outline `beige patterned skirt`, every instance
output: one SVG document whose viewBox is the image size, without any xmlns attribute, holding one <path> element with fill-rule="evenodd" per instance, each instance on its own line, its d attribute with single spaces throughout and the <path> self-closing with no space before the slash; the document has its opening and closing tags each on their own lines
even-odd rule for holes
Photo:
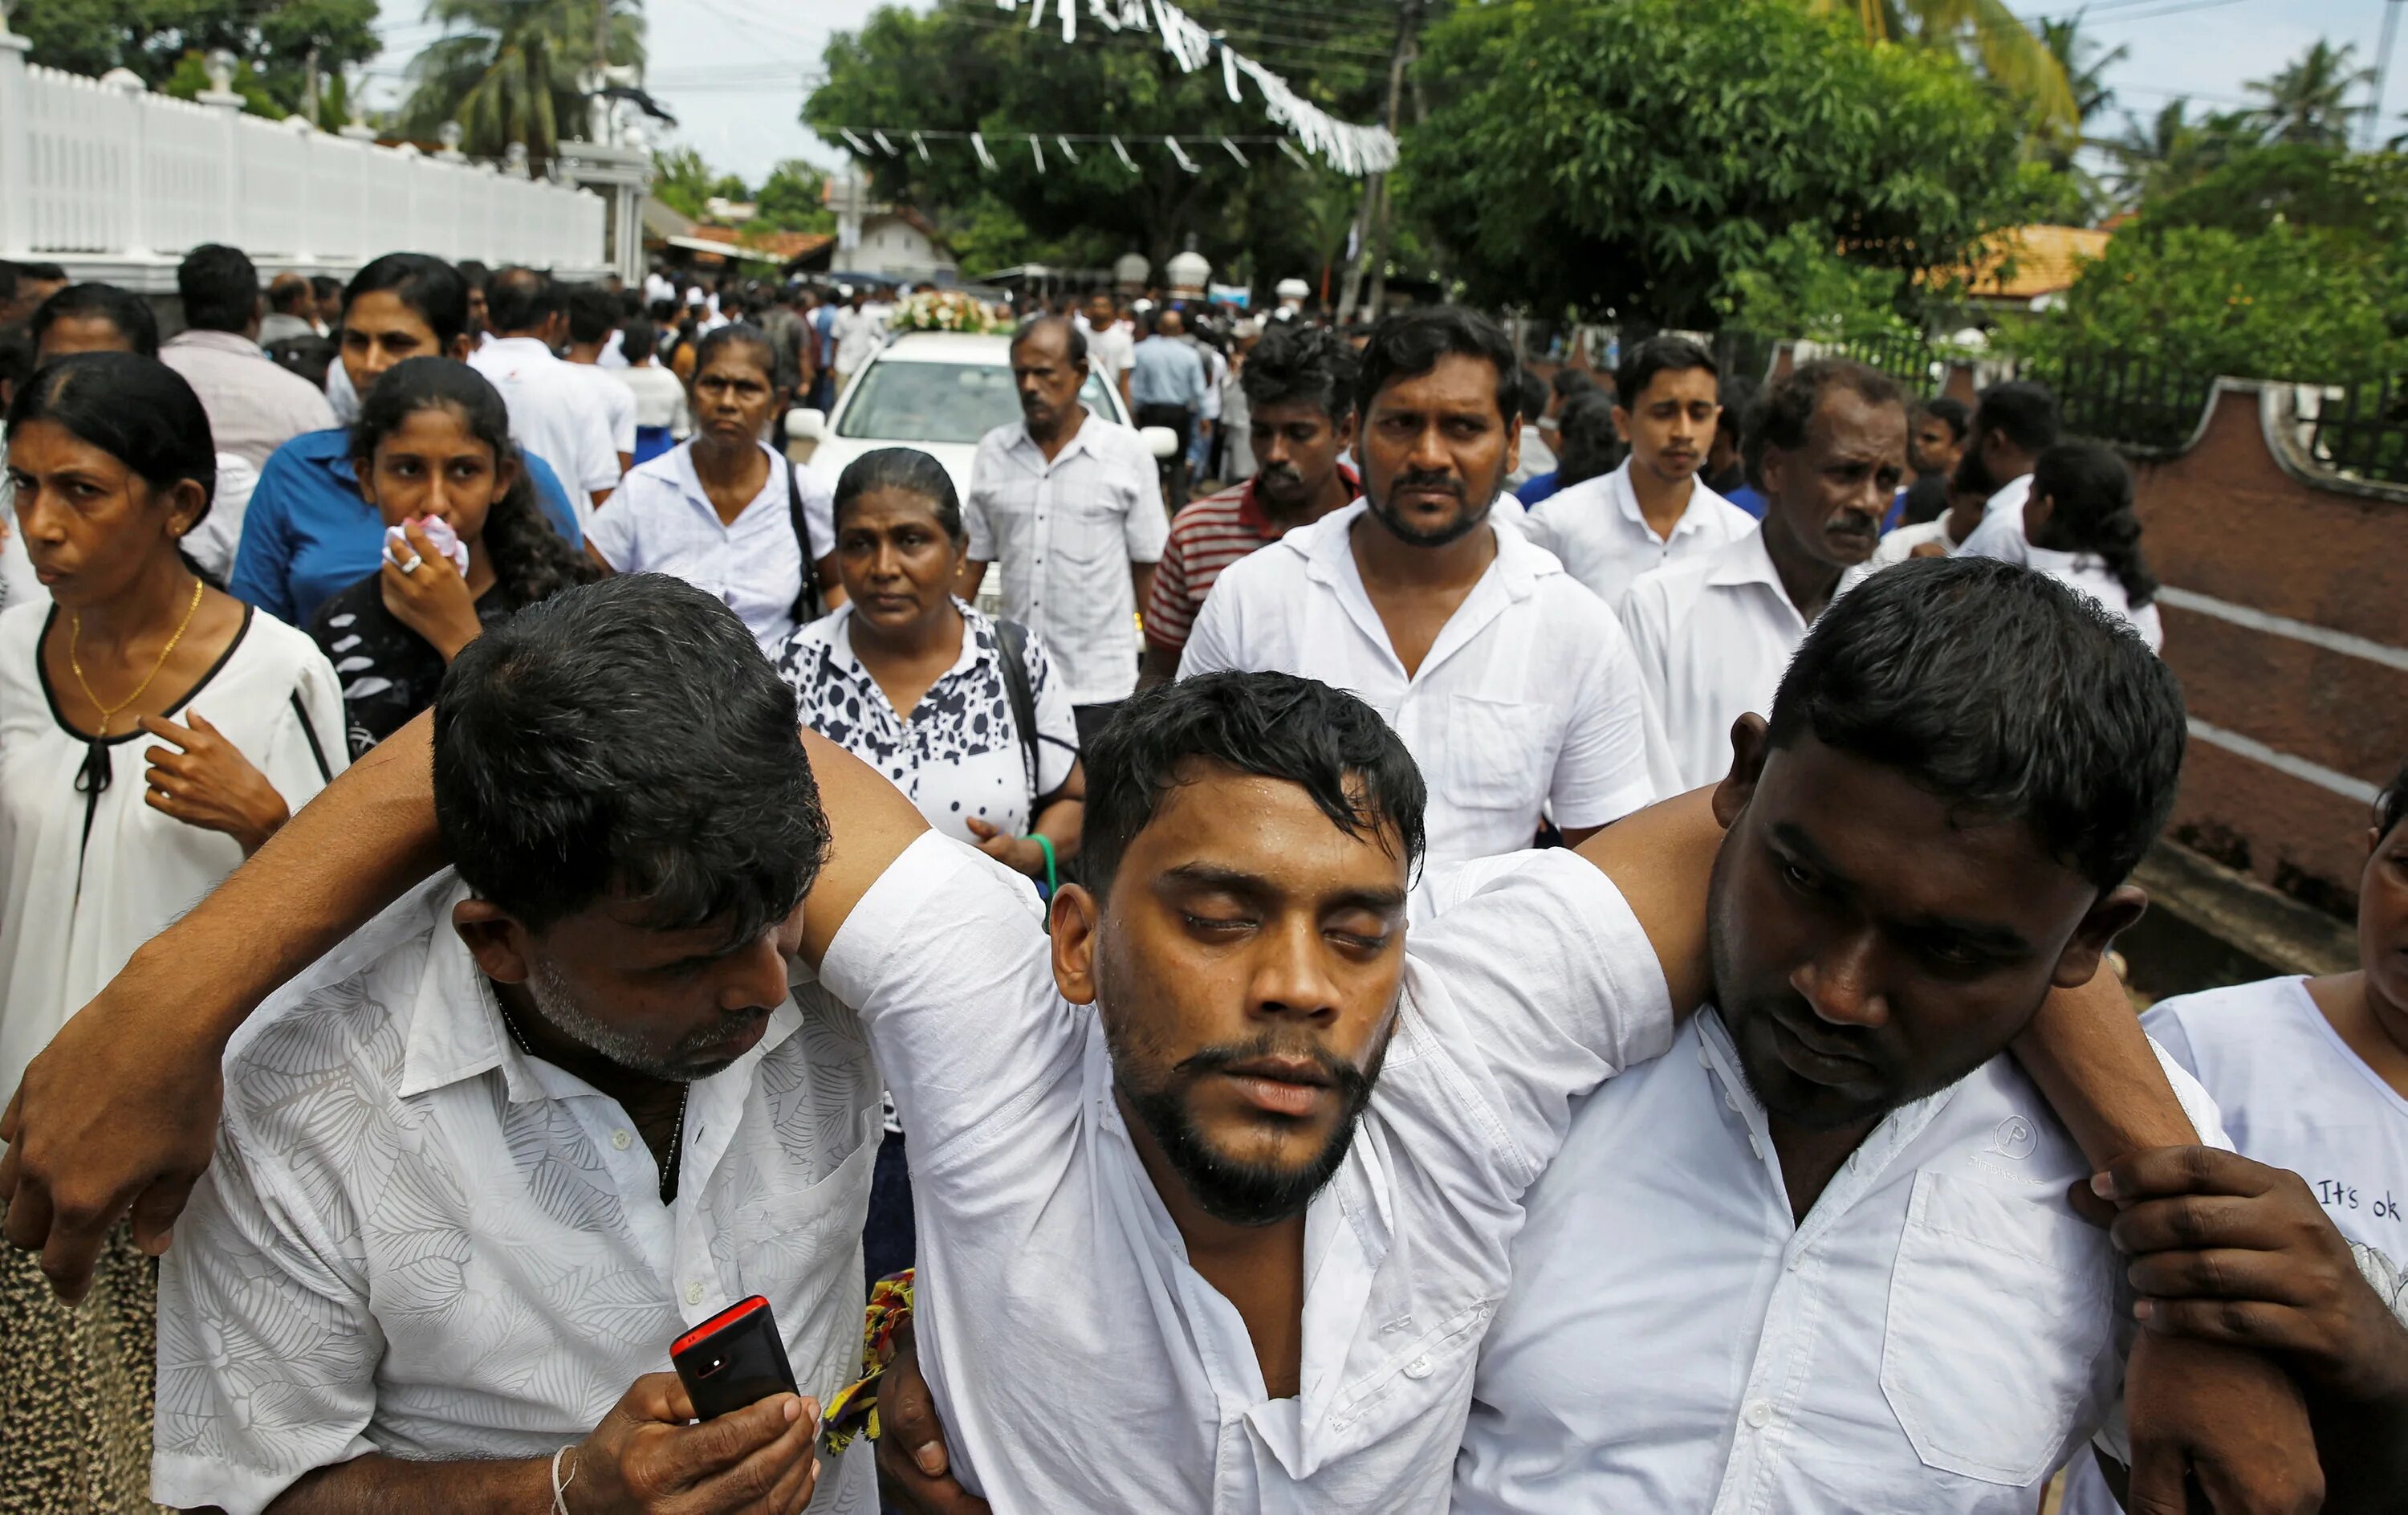
<svg viewBox="0 0 2408 1515">
<path fill-rule="evenodd" d="M 0 1512 L 48 1515 L 158 1511 L 148 1497 L 155 1374 L 157 1262 L 140 1252 L 121 1225 L 98 1260 L 92 1288 L 80 1306 L 71 1310 L 57 1302 L 34 1256 L 0 1245 Z"/>
</svg>

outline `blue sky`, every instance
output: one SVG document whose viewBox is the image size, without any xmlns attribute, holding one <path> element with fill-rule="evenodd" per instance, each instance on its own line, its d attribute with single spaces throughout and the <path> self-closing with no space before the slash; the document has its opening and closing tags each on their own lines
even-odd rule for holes
<svg viewBox="0 0 2408 1515">
<path fill-rule="evenodd" d="M 878 0 L 804 0 L 773 6 L 761 0 L 646 0 L 653 92 L 681 122 L 672 140 L 695 146 L 714 165 L 756 183 L 778 160 L 797 155 L 831 166 L 838 159 L 797 123 L 806 75 L 814 72 L 830 32 L 859 27 Z M 2106 45 L 2128 44 L 2131 54 L 2110 72 L 2121 108 L 2146 117 L 2173 95 L 2189 94 L 2204 108 L 2246 103 L 2245 81 L 2265 77 L 2321 36 L 2357 44 L 2360 61 L 2372 61 L 2386 2 L 2408 7 L 2408 0 L 2091 0 L 2086 28 Z M 436 30 L 421 22 L 419 0 L 384 0 L 385 55 L 371 66 L 376 96 L 398 88 L 398 71 Z M 2395 44 L 2395 72 L 2386 101 L 2386 137 L 2408 125 L 2408 40 Z M 2085 8 L 2071 0 L 2017 0 L 2026 15 L 2059 15 Z M 2121 123 L 2112 117 L 2093 128 L 2114 136 Z"/>
</svg>

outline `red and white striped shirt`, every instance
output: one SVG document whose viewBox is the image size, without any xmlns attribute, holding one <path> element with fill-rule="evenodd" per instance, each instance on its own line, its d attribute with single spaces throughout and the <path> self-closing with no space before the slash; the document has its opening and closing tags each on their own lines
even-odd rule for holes
<svg viewBox="0 0 2408 1515">
<path fill-rule="evenodd" d="M 1144 619 L 1147 642 L 1174 657 L 1182 650 L 1207 595 L 1226 566 L 1280 539 L 1287 527 L 1270 519 L 1256 499 L 1253 479 L 1240 485 L 1189 503 L 1173 517 L 1167 546 L 1157 565 Z M 1337 471 L 1346 486 L 1348 503 L 1360 495 L 1359 478 L 1353 469 L 1340 462 Z"/>
</svg>

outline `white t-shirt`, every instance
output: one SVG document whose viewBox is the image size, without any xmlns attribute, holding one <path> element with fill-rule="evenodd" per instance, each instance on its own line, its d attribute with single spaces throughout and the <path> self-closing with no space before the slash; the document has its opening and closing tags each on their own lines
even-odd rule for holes
<svg viewBox="0 0 2408 1515">
<path fill-rule="evenodd" d="M 157 740 L 137 729 L 108 741 L 109 781 L 96 792 L 79 781 L 92 743 L 58 722 L 39 657 L 40 637 L 54 608 L 47 595 L 0 614 L 0 1084 L 13 1089 L 25 1066 L 65 1021 L 116 974 L 135 949 L 176 919 L 243 861 L 242 848 L 234 837 L 178 821 L 145 802 L 145 753 Z M 168 716 L 181 723 L 197 711 L 265 777 L 294 812 L 348 764 L 346 728 L 337 676 L 310 637 L 247 606 L 241 631 L 216 666 Z"/>
<path fill-rule="evenodd" d="M 1397 1030 L 1344 1161 L 1306 1213 L 1301 1392 L 1270 1399 L 1239 1312 L 1197 1274 L 1122 1123 L 1097 1013 L 1060 998 L 1026 882 L 960 843 L 932 834 L 915 840 L 865 896 L 829 946 L 819 977 L 842 1001 L 859 1007 L 910 1142 L 919 1241 L 918 1349 L 958 1476 L 1002 1511 L 1215 1511 L 1234 1515 L 1385 1515 L 1442 1508 L 1463 1425 L 1476 1345 L 1506 1281 L 1507 1244 L 1520 1221 L 1520 1197 L 1560 1144 L 1572 1096 L 1670 1044 L 1670 1006 L 1660 965 L 1637 920 L 1602 871 L 1561 849 L 1487 861 L 1437 923 L 1411 930 Z"/>
<path fill-rule="evenodd" d="M 838 373 L 847 375 L 857 372 L 882 345 L 884 325 L 883 317 L 866 305 L 858 309 L 848 306 L 839 309 L 835 318 L 832 334 L 837 345 L 834 367 Z"/>
<path fill-rule="evenodd" d="M 1127 329 L 1116 324 L 1099 329 L 1090 326 L 1083 315 L 1078 318 L 1079 327 L 1087 339 L 1090 371 L 1104 377 L 1108 383 L 1117 387 L 1122 375 L 1134 368 L 1134 343 Z"/>
<path fill-rule="evenodd" d="M 673 437 L 682 440 L 691 428 L 685 387 L 671 371 L 654 360 L 639 367 L 630 367 L 617 375 L 636 397 L 636 424 L 640 427 L 668 427 Z"/>
<path fill-rule="evenodd" d="M 764 444 L 768 465 L 761 489 L 731 523 L 723 523 L 695 469 L 690 441 L 633 469 L 606 509 L 596 512 L 586 540 L 617 573 L 659 572 L 674 575 L 720 599 L 743 619 L 766 656 L 775 660 L 796 627 L 794 609 L 807 569 L 794 528 L 789 476 L 793 472 L 815 550 L 833 541 L 831 498 Z"/>
<path fill-rule="evenodd" d="M 955 600 L 965 627 L 960 656 L 910 713 L 898 714 L 853 648 L 853 606 L 850 603 L 794 632 L 779 661 L 780 673 L 797 693 L 802 722 L 892 780 L 936 830 L 965 842 L 978 841 L 967 823 L 974 817 L 1013 836 L 1027 833 L 1035 801 L 1061 787 L 1079 756 L 1079 741 L 1071 703 L 1038 637 L 1025 637 L 1025 661 L 1035 714 L 1036 786 L 1030 786 L 1028 755 L 1002 673 L 1002 648 L 994 623 L 968 604 Z"/>
<path fill-rule="evenodd" d="M 1756 530 L 1759 523 L 1696 478 L 1688 502 L 1669 538 L 1657 535 L 1642 514 L 1630 478 L 1631 464 L 1627 458 L 1613 472 L 1579 483 L 1546 498 L 1528 510 L 1525 530 L 1532 541 L 1555 554 L 1570 573 L 1611 607 L 1618 607 L 1630 584 L 1641 574 L 1669 563 L 1701 556 Z"/>
<path fill-rule="evenodd" d="M 2174 1060 L 2197 1076 L 2220 1107 L 2235 1150 L 2258 1162 L 2292 1171 L 2305 1179 L 2340 1234 L 2397 1262 L 2408 1255 L 2408 1103 L 2344 1041 L 2307 992 L 2305 978 L 2288 975 L 2162 1000 L 2143 1017 L 2143 1025 Z M 2064 1515 L 2120 1515 L 2119 1508 L 2094 1468 L 2071 1469 Z"/>
<path fill-rule="evenodd" d="M 614 452 L 631 454 L 635 451 L 638 422 L 638 400 L 632 388 L 624 381 L 625 369 L 611 370 L 597 365 L 570 364 L 571 369 L 581 375 L 605 414 Z"/>
<path fill-rule="evenodd" d="M 1681 1515 L 1797 1515 L 1864 1511 L 2032 1515 L 2045 1479 L 2108 1421 L 2132 1330 L 2119 1257 L 2105 1233 L 2073 1212 L 2065 1195 L 2092 1167 L 2012 1058 L 1997 1056 L 1951 1087 L 1889 1112 L 1831 1178 L 1801 1223 L 1795 1220 L 1769 1125 L 1721 1017 L 1710 1008 L 1685 1025 L 1670 1052 L 1578 1101 L 1567 1142 L 1527 1198 L 1528 1221 L 1512 1247 L 1512 1284 L 1484 1345 L 1452 1507 L 1466 1515 L 1644 1511 Z M 2213 1104 L 2171 1063 L 2166 1070 L 2196 1127 L 2217 1142 Z"/>
<path fill-rule="evenodd" d="M 1955 552 L 1954 556 L 1990 558 L 2027 566 L 2059 581 L 2128 623 L 2153 651 L 2161 651 L 2163 640 L 2161 618 L 2154 602 L 2134 607 L 2123 584 L 2100 556 L 2032 545 L 2026 535 L 2021 506 L 2014 510 L 1989 512 Z"/>
<path fill-rule="evenodd" d="M 492 340 L 470 356 L 468 363 L 495 385 L 508 406 L 513 440 L 524 450 L 542 457 L 556 469 L 576 506 L 580 528 L 590 535 L 595 520 L 591 494 L 614 489 L 621 481 L 617 454 L 607 414 L 589 386 L 589 376 L 561 359 L 540 341 L 530 338 L 508 338 Z"/>
<path fill-rule="evenodd" d="M 1808 626 L 1786 594 L 1764 545 L 1760 527 L 1703 557 L 1672 564 L 1635 579 L 1619 610 L 1649 696 L 1650 756 L 1659 788 L 1675 793 L 1721 780 L 1728 772 L 1732 753 L 1728 731 L 1739 714 L 1769 713 L 1779 681 Z"/>
<path fill-rule="evenodd" d="M 1630 648 L 1611 613 L 1550 556 L 1510 529 L 1496 530 L 1497 556 L 1409 678 L 1395 653 L 1351 551 L 1351 528 L 1369 508 L 1358 500 L 1226 567 L 1206 599 L 1182 658 L 1182 677 L 1227 669 L 1283 671 L 1311 677 L 1356 694 L 1382 714 L 1412 752 L 1430 789 L 1426 816 L 1428 856 L 1443 863 L 1527 848 L 1544 810 L 1567 829 L 1602 826 L 1649 802 L 1656 793 L 1648 777 L 1643 699 Z"/>
</svg>

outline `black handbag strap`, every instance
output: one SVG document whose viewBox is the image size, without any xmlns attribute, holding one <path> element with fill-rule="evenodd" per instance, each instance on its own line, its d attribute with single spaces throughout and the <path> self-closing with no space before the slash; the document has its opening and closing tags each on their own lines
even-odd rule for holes
<svg viewBox="0 0 2408 1515">
<path fill-rule="evenodd" d="M 814 552 L 796 467 L 788 460 L 789 505 L 791 524 L 801 557 L 801 583 L 792 611 L 792 618 L 799 625 L 819 619 L 824 611 L 815 569 L 820 556 Z"/>
<path fill-rule="evenodd" d="M 1034 802 L 1040 798 L 1037 721 L 1034 692 L 1028 670 L 1026 651 L 1028 633 L 1025 628 L 1013 621 L 998 617 L 994 622 L 1000 649 L 1000 671 L 1021 743 L 1033 813 Z"/>
</svg>

